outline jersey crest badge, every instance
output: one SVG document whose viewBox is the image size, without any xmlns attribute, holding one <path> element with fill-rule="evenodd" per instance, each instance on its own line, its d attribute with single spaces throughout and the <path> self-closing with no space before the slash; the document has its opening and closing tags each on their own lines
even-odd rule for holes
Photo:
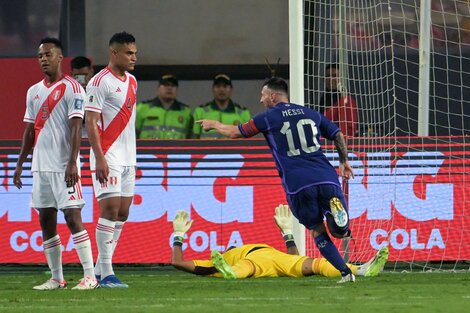
<svg viewBox="0 0 470 313">
<path fill-rule="evenodd" d="M 57 91 L 54 91 L 53 97 L 54 101 L 56 101 L 60 98 L 61 92 L 60 90 L 55 90 Z"/>
</svg>

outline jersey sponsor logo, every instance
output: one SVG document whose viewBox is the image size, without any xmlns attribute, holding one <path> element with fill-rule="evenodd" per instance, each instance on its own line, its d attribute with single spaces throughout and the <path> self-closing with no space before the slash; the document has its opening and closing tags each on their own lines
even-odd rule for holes
<svg viewBox="0 0 470 313">
<path fill-rule="evenodd" d="M 39 100 L 39 97 L 37 93 L 36 96 L 35 95 L 34 100 Z"/>
<path fill-rule="evenodd" d="M 74 104 L 74 109 L 79 110 L 81 110 L 83 105 L 83 99 L 75 99 Z"/>
<path fill-rule="evenodd" d="M 183 116 L 179 116 L 178 118 L 178 122 L 182 124 L 184 123 L 184 117 Z"/>
<path fill-rule="evenodd" d="M 121 92 L 121 90 L 118 86 L 115 92 Z"/>
<path fill-rule="evenodd" d="M 94 97 L 92 94 L 89 98 L 89 102 L 92 103 L 94 99 Z"/>
<path fill-rule="evenodd" d="M 69 201 L 76 200 L 75 196 L 73 194 L 69 197 L 68 201 L 69 199 Z"/>
</svg>

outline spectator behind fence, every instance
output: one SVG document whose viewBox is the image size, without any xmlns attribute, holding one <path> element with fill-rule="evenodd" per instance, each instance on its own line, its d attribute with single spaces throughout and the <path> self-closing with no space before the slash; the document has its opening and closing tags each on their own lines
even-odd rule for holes
<svg viewBox="0 0 470 313">
<path fill-rule="evenodd" d="M 339 64 L 328 64 L 325 69 L 325 91 L 320 100 L 319 106 L 320 110 L 324 115 L 338 126 L 346 137 L 353 137 L 357 135 L 358 128 L 357 115 L 357 107 L 355 99 L 351 96 L 343 93 L 338 89 L 339 83 Z"/>
<path fill-rule="evenodd" d="M 234 102 L 231 99 L 233 88 L 232 82 L 229 76 L 225 74 L 217 74 L 213 81 L 212 91 L 214 96 L 213 100 L 196 108 L 194 114 L 194 119 L 196 120 L 209 119 L 218 121 L 224 124 L 236 125 L 245 123 L 249 121 L 251 116 L 249 110 Z M 203 131 L 201 125 L 198 123 L 194 123 L 193 131 L 193 135 L 195 138 L 208 139 L 214 139 L 225 138 L 214 130 L 208 131 Z"/>
<path fill-rule="evenodd" d="M 138 138 L 143 139 L 183 139 L 190 138 L 191 130 L 193 126 L 193 118 L 189 106 L 176 100 L 178 87 L 178 81 L 176 77 L 172 75 L 165 75 L 161 77 L 157 91 L 157 95 L 154 99 L 142 102 L 137 105 L 136 129 Z"/>
</svg>

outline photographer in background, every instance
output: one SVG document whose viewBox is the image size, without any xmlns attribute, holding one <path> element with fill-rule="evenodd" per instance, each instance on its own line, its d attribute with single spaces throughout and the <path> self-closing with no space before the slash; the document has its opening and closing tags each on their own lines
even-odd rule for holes
<svg viewBox="0 0 470 313">
<path fill-rule="evenodd" d="M 70 63 L 72 71 L 71 73 L 74 78 L 80 83 L 85 90 L 87 85 L 89 81 L 93 76 L 94 72 L 91 61 L 89 58 L 82 56 L 78 56 L 74 58 L 73 58 Z"/>
<path fill-rule="evenodd" d="M 77 56 L 71 60 L 71 73 L 74 78 L 80 83 L 82 87 L 86 90 L 87 85 L 90 80 L 94 74 L 94 70 L 90 59 L 86 57 L 82 56 Z M 86 127 L 82 127 L 82 133 L 81 138 L 87 138 L 87 132 Z M 86 113 L 83 119 L 83 124 L 85 123 Z"/>
</svg>

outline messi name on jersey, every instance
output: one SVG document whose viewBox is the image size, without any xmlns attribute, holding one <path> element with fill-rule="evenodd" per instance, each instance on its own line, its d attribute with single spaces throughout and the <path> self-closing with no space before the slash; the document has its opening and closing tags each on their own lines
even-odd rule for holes
<svg viewBox="0 0 470 313">
<path fill-rule="evenodd" d="M 303 109 L 285 109 L 287 110 L 282 110 L 282 116 L 284 117 L 297 115 L 301 115 L 305 114 Z"/>
</svg>

